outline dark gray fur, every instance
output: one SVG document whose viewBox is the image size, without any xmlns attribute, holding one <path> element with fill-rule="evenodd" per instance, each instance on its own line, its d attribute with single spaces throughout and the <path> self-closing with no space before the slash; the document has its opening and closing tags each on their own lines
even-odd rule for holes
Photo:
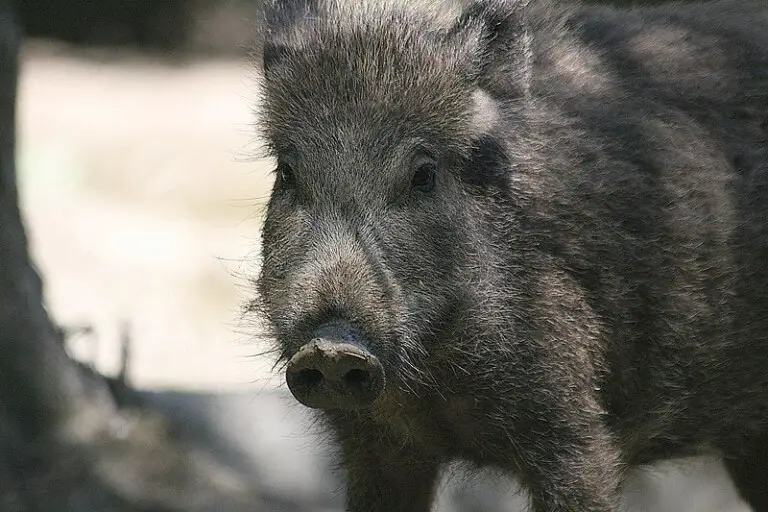
<svg viewBox="0 0 768 512">
<path fill-rule="evenodd" d="M 253 308 L 267 316 L 284 362 L 328 319 L 344 318 L 365 334 L 369 349 L 383 361 L 389 385 L 369 411 L 319 413 L 338 443 L 347 478 L 349 512 L 428 512 L 441 466 L 452 458 L 505 469 L 522 479 L 537 512 L 617 512 L 621 485 L 627 468 L 685 454 L 721 453 L 744 498 L 759 512 L 768 512 L 768 15 L 745 0 L 631 10 L 555 6 L 546 1 L 474 0 L 451 24 L 423 9 L 379 5 L 285 0 L 268 4 L 262 124 L 268 145 L 280 164 L 263 231 L 263 264 Z M 416 146 L 439 162 L 436 190 L 429 195 L 409 190 Z M 485 90 L 481 121 L 475 111 L 477 89 Z"/>
</svg>

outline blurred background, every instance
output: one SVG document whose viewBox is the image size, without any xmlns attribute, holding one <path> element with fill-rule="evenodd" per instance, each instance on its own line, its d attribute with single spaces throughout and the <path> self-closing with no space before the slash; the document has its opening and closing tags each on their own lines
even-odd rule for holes
<svg viewBox="0 0 768 512">
<path fill-rule="evenodd" d="M 30 251 L 44 277 L 47 306 L 56 321 L 65 326 L 92 326 L 93 333 L 70 336 L 66 346 L 72 356 L 108 376 L 116 376 L 121 364 L 121 334 L 126 325 L 132 340 L 126 375 L 129 384 L 181 425 L 188 436 L 206 438 L 238 482 L 249 487 L 268 511 L 341 511 L 341 475 L 332 474 L 328 456 L 305 411 L 288 396 L 281 377 L 270 372 L 271 359 L 258 354 L 268 347 L 254 337 L 255 328 L 240 319 L 239 306 L 251 293 L 247 277 L 257 274 L 260 219 L 271 185 L 271 161 L 259 158 L 259 145 L 253 125 L 259 84 L 258 62 L 248 57 L 260 40 L 259 0 L 16 0 L 27 38 L 23 48 L 18 110 L 18 177 L 23 213 L 30 238 Z M 717 460 L 701 459 L 639 471 L 627 490 L 632 511 L 745 511 Z M 516 495 L 515 483 L 483 472 L 468 480 L 458 467 L 442 488 L 440 512 L 521 511 L 526 499 Z M 179 510 L 254 510 L 247 506 L 186 503 Z"/>
</svg>

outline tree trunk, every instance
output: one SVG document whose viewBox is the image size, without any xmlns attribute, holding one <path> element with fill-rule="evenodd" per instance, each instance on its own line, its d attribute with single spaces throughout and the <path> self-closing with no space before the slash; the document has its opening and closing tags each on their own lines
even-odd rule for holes
<svg viewBox="0 0 768 512">
<path fill-rule="evenodd" d="M 114 412 L 113 403 L 105 383 L 87 377 L 69 358 L 53 324 L 44 307 L 42 282 L 30 259 L 27 249 L 27 238 L 20 214 L 15 171 L 15 142 L 16 102 L 19 65 L 18 59 L 20 35 L 16 21 L 7 2 L 2 2 L 0 9 L 0 355 L 0 397 L 8 414 L 18 420 L 21 431 L 30 438 L 54 436 L 87 436 Z"/>
</svg>

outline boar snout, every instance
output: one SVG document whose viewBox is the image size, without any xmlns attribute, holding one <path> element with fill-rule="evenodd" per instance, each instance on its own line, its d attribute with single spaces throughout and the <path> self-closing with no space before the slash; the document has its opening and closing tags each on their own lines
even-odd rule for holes
<svg viewBox="0 0 768 512">
<path fill-rule="evenodd" d="M 371 406 L 384 389 L 385 383 L 384 371 L 379 359 L 356 341 L 347 326 L 333 325 L 318 329 L 310 342 L 301 347 L 288 363 L 286 374 L 286 381 L 291 392 L 298 401 L 307 407 L 323 409 L 357 409 Z"/>
</svg>

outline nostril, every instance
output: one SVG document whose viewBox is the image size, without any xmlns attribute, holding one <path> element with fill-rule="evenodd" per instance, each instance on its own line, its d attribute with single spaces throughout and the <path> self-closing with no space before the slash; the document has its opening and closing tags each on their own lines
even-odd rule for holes
<svg viewBox="0 0 768 512">
<path fill-rule="evenodd" d="M 352 369 L 344 375 L 344 380 L 351 385 L 359 386 L 365 383 L 369 378 L 369 374 L 367 371 L 359 369 Z"/>
<path fill-rule="evenodd" d="M 319 384 L 324 378 L 324 376 L 322 372 L 316 369 L 304 369 L 296 374 L 295 379 L 296 384 L 306 387 L 313 387 Z"/>
</svg>

